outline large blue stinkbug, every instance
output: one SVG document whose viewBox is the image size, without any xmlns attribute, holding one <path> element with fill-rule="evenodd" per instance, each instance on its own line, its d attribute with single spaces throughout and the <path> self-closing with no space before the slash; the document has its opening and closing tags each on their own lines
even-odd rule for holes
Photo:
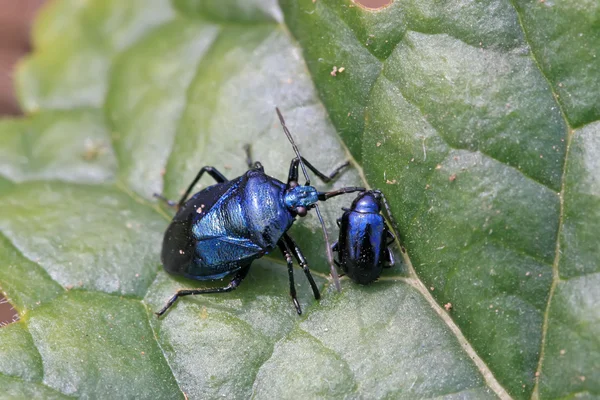
<svg viewBox="0 0 600 400">
<path fill-rule="evenodd" d="M 198 280 L 217 280 L 229 275 L 234 275 L 227 286 L 216 288 L 190 289 L 178 290 L 156 314 L 161 317 L 181 296 L 214 293 L 224 293 L 236 289 L 248 273 L 251 263 L 278 247 L 286 259 L 289 274 L 290 294 L 298 315 L 302 312 L 296 297 L 293 274 L 292 254 L 304 271 L 313 291 L 315 299 L 320 299 L 319 290 L 312 277 L 305 258 L 298 246 L 287 232 L 297 217 L 304 217 L 310 209 L 314 208 L 322 225 L 331 272 L 336 286 L 339 290 L 339 281 L 335 268 L 326 230 L 317 203 L 338 195 L 366 190 L 360 187 L 346 187 L 328 192 L 319 192 L 310 183 L 307 167 L 326 183 L 335 178 L 348 163 L 343 164 L 327 176 L 319 171 L 301 156 L 280 112 L 276 109 L 284 131 L 294 149 L 296 157 L 291 161 L 287 184 L 265 174 L 263 167 L 259 162 L 252 163 L 248 149 L 248 171 L 240 177 L 230 180 L 211 166 L 202 167 L 177 204 L 169 203 L 178 209 L 164 236 L 161 257 L 164 268 L 167 272 Z M 218 183 L 200 191 L 188 199 L 189 194 L 205 172 Z M 305 185 L 298 185 L 298 169 L 299 165 L 306 180 Z"/>
</svg>

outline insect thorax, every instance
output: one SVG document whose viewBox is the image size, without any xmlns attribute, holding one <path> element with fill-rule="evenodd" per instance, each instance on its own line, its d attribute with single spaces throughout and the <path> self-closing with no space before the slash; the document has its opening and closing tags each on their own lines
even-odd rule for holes
<svg viewBox="0 0 600 400">
<path fill-rule="evenodd" d="M 266 175 L 262 171 L 251 170 L 239 178 L 238 183 L 224 194 L 203 217 L 194 223 L 193 231 L 197 240 L 201 240 L 208 235 L 213 237 L 220 236 L 234 242 L 238 240 L 248 240 L 266 252 L 275 248 L 277 242 L 293 222 L 293 217 L 283 203 L 283 196 L 285 189 L 285 184 Z"/>
</svg>

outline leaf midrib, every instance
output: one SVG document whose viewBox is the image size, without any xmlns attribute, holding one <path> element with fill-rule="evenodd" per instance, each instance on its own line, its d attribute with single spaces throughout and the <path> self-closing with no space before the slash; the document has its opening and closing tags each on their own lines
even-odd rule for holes
<svg viewBox="0 0 600 400">
<path fill-rule="evenodd" d="M 561 189 L 559 195 L 559 217 L 557 233 L 555 244 L 555 255 L 552 267 L 552 281 L 549 293 L 546 308 L 543 317 L 542 334 L 540 346 L 540 354 L 535 374 L 535 384 L 533 389 L 531 398 L 535 400 L 539 399 L 539 390 L 545 353 L 546 342 L 549 320 L 549 315 L 553 297 L 557 285 L 560 278 L 559 271 L 559 266 L 561 255 L 560 239 L 564 225 L 564 208 L 565 180 L 572 139 L 574 134 L 569 122 L 562 104 L 549 79 L 542 68 L 530 43 L 528 35 L 523 22 L 523 18 L 514 0 L 510 0 L 511 5 L 514 9 L 525 40 L 531 50 L 530 55 L 540 73 L 546 81 L 548 86 L 551 91 L 555 104 L 556 103 L 566 127 L 566 146 L 561 178 Z"/>
<path fill-rule="evenodd" d="M 523 23 L 521 14 L 518 8 L 515 4 L 515 0 L 510 0 L 510 3 L 514 10 L 516 15 L 526 44 L 531 50 L 529 54 L 537 69 L 546 82 L 547 85 L 553 96 L 553 100 L 557 106 L 566 128 L 566 146 L 561 178 L 559 197 L 559 207 L 558 226 L 555 243 L 555 255 L 552 264 L 552 281 L 548 298 L 545 310 L 543 314 L 543 323 L 541 335 L 541 347 L 539 360 L 535 375 L 535 384 L 532 393 L 532 399 L 539 399 L 539 387 L 543 364 L 545 345 L 548 328 L 548 322 L 550 307 L 555 289 L 560 279 L 559 272 L 559 265 L 561 253 L 560 248 L 560 238 L 564 224 L 564 207 L 565 179 L 573 134 L 573 131 L 567 118 L 565 111 L 553 86 L 540 64 L 536 56 L 534 49 L 529 40 L 528 35 Z M 435 310 L 441 312 L 440 317 L 446 316 L 440 306 L 429 293 L 418 277 L 408 257 L 407 253 L 402 253 L 409 268 L 409 273 L 426 291 L 421 293 L 430 303 Z M 481 153 L 499 162 L 512 168 L 526 178 L 531 180 L 540 185 L 552 190 L 549 186 L 525 174 L 520 170 L 511 166 L 484 153 Z M 358 44 L 362 45 L 361 41 L 357 38 L 355 33 L 341 17 L 337 13 L 333 13 L 349 30 Z M 453 320 L 446 321 L 445 318 L 442 318 L 456 335 L 452 325 L 456 326 Z M 452 149 L 454 149 L 438 131 L 438 136 Z M 382 67 L 380 75 L 385 77 L 385 69 Z M 395 49 L 402 41 L 404 36 L 394 46 Z M 388 59 L 377 58 L 384 64 Z M 372 53 L 367 46 L 363 46 L 371 55 Z M 506 396 L 510 398 L 507 392 L 502 389 Z M 491 373 L 488 367 L 484 364 L 485 368 Z M 359 134 L 364 135 L 364 124 L 363 131 Z M 369 91 L 369 99 L 371 96 L 371 91 Z M 407 100 L 411 104 L 416 107 L 413 103 Z M 417 107 L 422 115 L 422 111 Z M 389 53 L 393 54 L 394 50 Z M 480 371 L 485 375 L 484 371 Z M 501 395 L 497 391 L 496 394 Z M 494 377 L 494 382 L 497 382 Z"/>
</svg>

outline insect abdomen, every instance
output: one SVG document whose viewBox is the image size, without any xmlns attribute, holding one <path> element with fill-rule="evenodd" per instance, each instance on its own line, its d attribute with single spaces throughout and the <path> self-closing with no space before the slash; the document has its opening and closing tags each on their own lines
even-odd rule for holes
<svg viewBox="0 0 600 400">
<path fill-rule="evenodd" d="M 340 236 L 340 261 L 343 269 L 353 281 L 362 284 L 367 284 L 373 282 L 380 276 L 383 267 L 382 258 L 383 250 L 385 249 L 384 234 L 384 221 L 382 216 L 376 213 L 360 213 L 353 211 L 345 213 L 342 219 L 342 228 Z"/>
</svg>

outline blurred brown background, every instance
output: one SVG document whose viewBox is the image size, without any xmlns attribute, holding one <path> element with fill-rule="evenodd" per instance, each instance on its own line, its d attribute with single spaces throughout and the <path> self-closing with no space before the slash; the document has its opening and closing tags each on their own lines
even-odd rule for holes
<svg viewBox="0 0 600 400">
<path fill-rule="evenodd" d="M 29 32 L 33 16 L 45 0 L 0 0 L 0 117 L 8 115 L 15 115 L 20 113 L 14 93 L 14 88 L 12 78 L 12 73 L 14 66 L 19 59 L 30 50 L 29 39 Z M 15 311 L 0 293 L 0 326 L 11 321 L 15 318 Z"/>
<path fill-rule="evenodd" d="M 15 98 L 12 77 L 13 68 L 18 59 L 30 50 L 29 37 L 29 32 L 33 16 L 45 0 L 0 0 L 0 115 L 15 114 L 19 114 L 19 109 Z"/>
</svg>

